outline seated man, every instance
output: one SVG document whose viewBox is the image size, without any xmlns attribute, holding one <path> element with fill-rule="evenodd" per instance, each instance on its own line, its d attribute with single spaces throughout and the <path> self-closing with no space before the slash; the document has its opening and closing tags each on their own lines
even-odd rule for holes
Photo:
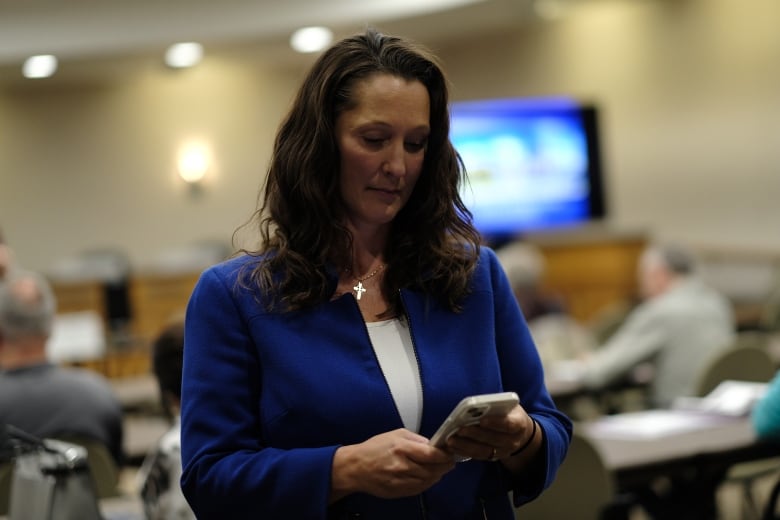
<svg viewBox="0 0 780 520">
<path fill-rule="evenodd" d="M 0 286 L 0 423 L 9 424 L 39 438 L 54 438 L 62 436 L 82 436 L 103 442 L 120 465 L 122 458 L 122 408 L 111 387 L 103 377 L 88 370 L 60 367 L 47 361 L 46 348 L 56 310 L 56 301 L 51 288 L 44 278 L 34 273 L 16 270 Z"/>
<path fill-rule="evenodd" d="M 735 340 L 736 326 L 731 304 L 725 297 L 703 283 L 695 274 L 693 257 L 681 247 L 668 245 L 648 247 L 640 259 L 638 274 L 642 302 L 633 309 L 619 329 L 582 364 L 580 377 L 587 387 L 599 389 L 626 378 L 642 363 L 649 362 L 654 369 L 650 387 L 650 404 L 660 407 L 668 406 L 678 396 L 693 396 L 696 378 L 713 356 L 730 345 Z"/>
</svg>

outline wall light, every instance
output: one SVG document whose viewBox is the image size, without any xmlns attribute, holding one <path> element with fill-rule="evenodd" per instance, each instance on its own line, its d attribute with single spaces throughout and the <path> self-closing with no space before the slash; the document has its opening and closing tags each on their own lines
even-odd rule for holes
<svg viewBox="0 0 780 520">
<path fill-rule="evenodd" d="M 208 146 L 205 143 L 197 141 L 193 141 L 183 144 L 179 150 L 177 163 L 179 176 L 186 182 L 191 185 L 198 184 L 203 180 L 210 167 L 211 159 L 211 153 Z"/>
<path fill-rule="evenodd" d="M 24 62 L 22 70 L 24 77 L 31 79 L 43 78 L 50 77 L 56 71 L 58 63 L 56 57 L 52 55 L 36 55 L 30 57 Z"/>
<path fill-rule="evenodd" d="M 183 42 L 171 45 L 167 50 L 165 54 L 165 62 L 169 67 L 176 68 L 185 68 L 195 66 L 201 61 L 203 54 L 203 48 L 201 44 L 194 42 Z"/>
<path fill-rule="evenodd" d="M 290 44 L 295 51 L 302 53 L 311 53 L 320 51 L 327 47 L 331 42 L 333 38 L 333 34 L 331 30 L 325 27 L 315 26 L 300 29 L 294 32 L 290 40 Z"/>
</svg>

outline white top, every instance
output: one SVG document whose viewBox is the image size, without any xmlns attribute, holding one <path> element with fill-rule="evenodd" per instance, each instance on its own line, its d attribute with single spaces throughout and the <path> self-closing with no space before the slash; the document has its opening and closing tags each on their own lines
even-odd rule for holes
<svg viewBox="0 0 780 520">
<path fill-rule="evenodd" d="M 418 432 L 420 423 L 422 410 L 422 391 L 419 370 L 408 326 L 397 319 L 367 323 L 368 332 L 380 366 L 382 370 L 402 419 L 404 426 L 411 431 Z"/>
</svg>

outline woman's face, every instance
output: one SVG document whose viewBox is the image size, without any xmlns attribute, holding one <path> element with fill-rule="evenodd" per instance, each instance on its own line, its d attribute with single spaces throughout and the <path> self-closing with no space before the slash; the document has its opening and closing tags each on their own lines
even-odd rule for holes
<svg viewBox="0 0 780 520">
<path fill-rule="evenodd" d="M 388 74 L 377 74 L 357 83 L 354 88 L 356 106 L 340 114 L 336 121 L 336 138 L 341 157 L 340 190 L 346 209 L 347 224 L 356 229 L 381 226 L 392 221 L 408 200 L 421 173 L 430 128 L 429 119 L 430 106 L 427 88 L 418 81 L 410 81 Z"/>
</svg>

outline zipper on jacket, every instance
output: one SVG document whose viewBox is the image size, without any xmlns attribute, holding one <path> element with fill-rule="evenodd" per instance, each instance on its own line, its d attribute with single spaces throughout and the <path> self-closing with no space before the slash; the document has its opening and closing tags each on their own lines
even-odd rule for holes
<svg viewBox="0 0 780 520">
<path fill-rule="evenodd" d="M 423 520 L 427 520 L 427 509 L 425 505 L 424 496 L 425 495 L 421 494 L 419 496 L 418 494 L 418 499 L 421 515 L 421 519 Z"/>
<path fill-rule="evenodd" d="M 408 312 L 401 290 L 399 289 L 399 299 L 406 320 L 408 325 L 409 331 L 418 372 L 420 380 L 421 401 L 421 405 L 424 408 L 424 393 L 423 374 L 421 369 L 418 351 L 413 330 L 411 318 Z M 422 409 L 420 416 L 422 425 L 422 416 L 424 409 Z"/>
<path fill-rule="evenodd" d="M 417 346 L 413 332 L 412 322 L 405 302 L 401 291 L 399 288 L 399 299 L 408 327 L 418 372 L 420 380 L 421 402 L 420 424 L 422 425 L 422 416 L 424 412 L 424 391 L 423 376 L 420 363 Z M 422 520 L 428 520 L 427 510 L 424 499 L 424 493 L 421 493 L 418 498 Z"/>
<path fill-rule="evenodd" d="M 399 297 L 405 318 L 407 322 L 418 372 L 420 378 L 421 394 L 421 406 L 423 405 L 424 399 L 424 390 L 423 379 L 418 352 L 412 329 L 412 323 L 401 292 L 399 289 Z M 388 394 L 391 398 L 394 407 L 402 424 L 403 420 L 390 390 L 386 375 L 383 370 L 379 361 L 372 343 L 366 322 L 363 318 L 357 301 L 353 297 L 353 301 L 363 323 L 363 328 L 367 338 L 378 367 L 386 383 L 388 390 Z M 421 516 L 421 520 L 427 520 L 428 516 L 424 498 L 424 493 L 418 494 L 418 500 Z"/>
</svg>

